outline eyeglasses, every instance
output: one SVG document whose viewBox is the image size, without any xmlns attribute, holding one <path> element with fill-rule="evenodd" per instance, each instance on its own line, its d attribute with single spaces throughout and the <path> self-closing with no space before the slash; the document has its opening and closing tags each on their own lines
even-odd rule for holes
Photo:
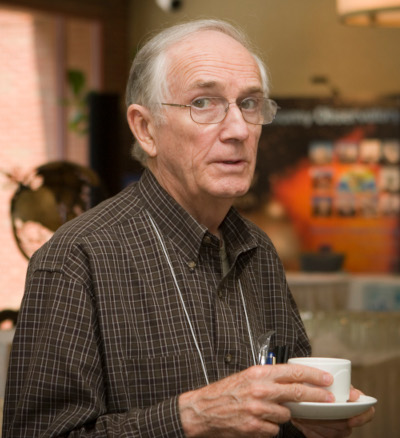
<svg viewBox="0 0 400 438">
<path fill-rule="evenodd" d="M 190 108 L 190 115 L 193 121 L 200 124 L 216 124 L 222 122 L 225 118 L 232 103 L 228 102 L 224 97 L 201 97 L 194 99 L 189 105 L 169 103 L 161 103 L 162 105 L 185 108 Z M 252 124 L 259 125 L 266 125 L 272 123 L 279 107 L 275 101 L 267 98 L 262 98 L 248 97 L 237 103 L 245 121 Z"/>
</svg>

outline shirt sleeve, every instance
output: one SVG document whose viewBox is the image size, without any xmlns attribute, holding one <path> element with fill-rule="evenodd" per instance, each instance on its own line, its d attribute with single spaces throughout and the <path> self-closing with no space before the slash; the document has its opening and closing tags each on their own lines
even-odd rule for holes
<svg viewBox="0 0 400 438">
<path fill-rule="evenodd" d="M 299 430 L 290 422 L 287 422 L 281 426 L 280 432 L 277 438 L 305 438 L 305 435 Z"/>
<path fill-rule="evenodd" d="M 102 350 L 102 331 L 96 315 L 96 298 L 91 294 L 90 285 L 61 271 L 40 269 L 29 273 L 10 359 L 4 410 L 3 438 L 62 437 L 66 436 L 75 437 L 184 437 L 179 417 L 178 397 L 172 397 L 146 409 L 132 409 L 127 401 L 118 408 L 109 408 L 109 390 L 104 364 L 106 360 Z M 121 391 L 127 392 L 121 379 Z M 121 400 L 127 399 L 123 394 Z"/>
</svg>

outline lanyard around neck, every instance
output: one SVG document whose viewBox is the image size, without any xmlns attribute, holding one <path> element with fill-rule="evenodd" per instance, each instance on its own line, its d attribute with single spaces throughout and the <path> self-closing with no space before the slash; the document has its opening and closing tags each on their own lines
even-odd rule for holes
<svg viewBox="0 0 400 438">
<path fill-rule="evenodd" d="M 179 286 L 173 266 L 160 232 L 155 222 L 152 217 L 148 211 L 145 211 L 148 217 L 151 225 L 156 235 L 167 262 L 173 278 L 184 313 L 190 329 L 193 340 L 201 362 L 202 368 L 207 385 L 209 384 L 209 380 L 205 363 L 204 358 L 202 353 L 194 330 L 193 325 L 186 307 L 181 290 Z M 243 292 L 241 283 L 239 278 L 238 282 L 242 303 L 244 309 L 246 321 L 247 329 L 248 331 L 253 359 L 255 365 L 257 364 L 256 360 L 255 349 L 252 333 L 251 332 L 249 320 Z"/>
</svg>

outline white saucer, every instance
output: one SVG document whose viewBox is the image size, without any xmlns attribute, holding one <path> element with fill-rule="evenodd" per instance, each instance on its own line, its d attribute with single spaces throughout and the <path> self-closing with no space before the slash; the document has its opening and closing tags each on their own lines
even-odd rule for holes
<svg viewBox="0 0 400 438">
<path fill-rule="evenodd" d="M 377 399 L 369 396 L 361 395 L 358 400 L 354 402 L 336 403 L 326 403 L 304 402 L 289 402 L 285 404 L 290 410 L 293 418 L 306 419 L 332 420 L 345 419 L 358 415 L 365 411 L 370 407 L 377 403 Z"/>
</svg>

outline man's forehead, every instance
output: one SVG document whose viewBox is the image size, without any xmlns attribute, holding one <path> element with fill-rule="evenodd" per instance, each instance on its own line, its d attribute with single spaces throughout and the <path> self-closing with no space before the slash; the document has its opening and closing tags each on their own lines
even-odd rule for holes
<svg viewBox="0 0 400 438">
<path fill-rule="evenodd" d="M 216 31 L 201 31 L 188 37 L 170 48 L 168 55 L 168 72 L 169 80 L 180 88 L 183 86 L 187 89 L 211 89 L 224 87 L 227 77 L 243 77 L 249 81 L 249 87 L 261 88 L 261 80 L 259 68 L 252 54 L 239 42 L 227 35 Z"/>
<path fill-rule="evenodd" d="M 188 91 L 194 90 L 198 90 L 223 91 L 226 86 L 226 82 L 222 81 L 210 80 L 199 80 L 194 82 L 188 87 Z M 262 88 L 261 84 L 254 85 L 248 84 L 245 91 L 251 94 L 258 93 L 262 93 Z"/>
</svg>

